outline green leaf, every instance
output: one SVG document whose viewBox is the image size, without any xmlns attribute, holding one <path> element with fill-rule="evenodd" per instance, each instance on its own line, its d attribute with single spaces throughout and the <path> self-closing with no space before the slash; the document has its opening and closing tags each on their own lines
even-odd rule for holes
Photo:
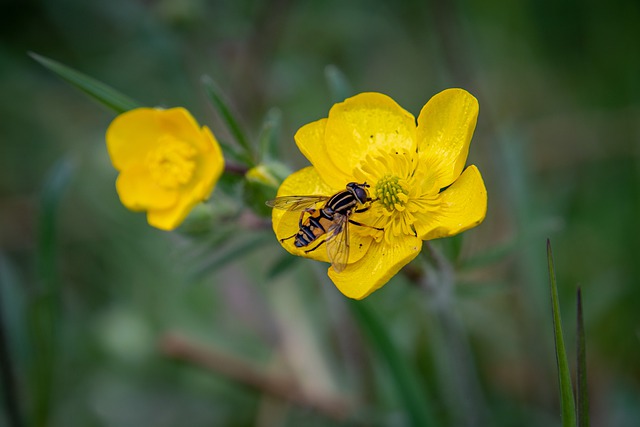
<svg viewBox="0 0 640 427">
<path fill-rule="evenodd" d="M 252 167 L 255 163 L 255 159 L 247 137 L 236 119 L 229 106 L 222 91 L 212 78 L 206 75 L 202 77 L 202 82 L 212 104 L 229 130 L 236 141 L 240 146 L 245 154 L 242 157 L 244 162 Z"/>
<path fill-rule="evenodd" d="M 261 162 L 267 161 L 278 158 L 278 145 L 282 115 L 279 109 L 273 108 L 268 111 L 268 112 L 264 120 L 259 139 L 259 158 Z"/>
<path fill-rule="evenodd" d="M 224 158 L 227 159 L 232 160 L 239 163 L 243 165 L 247 164 L 248 162 L 246 155 L 233 145 L 224 139 L 221 139 L 216 137 L 219 144 L 222 150 Z"/>
<path fill-rule="evenodd" d="M 32 52 L 28 53 L 32 58 L 51 71 L 69 83 L 112 110 L 119 114 L 141 106 L 139 103 L 124 95 L 112 88 L 97 80 L 66 66 L 58 62 Z"/>
<path fill-rule="evenodd" d="M 58 208 L 75 170 L 75 164 L 72 159 L 65 158 L 55 164 L 45 179 L 41 197 L 37 254 L 37 261 L 40 284 L 29 304 L 28 313 L 28 323 L 30 331 L 32 358 L 31 367 L 31 379 L 36 392 L 34 396 L 33 425 L 38 426 L 48 425 L 55 395 L 54 388 L 54 374 L 58 343 L 58 322 L 60 314 L 60 280 L 56 264 L 58 243 L 56 226 L 58 215 Z"/>
<path fill-rule="evenodd" d="M 566 353 L 562 330 L 562 325 L 559 306 L 559 302 L 554 265 L 553 261 L 550 241 L 547 239 L 547 253 L 551 294 L 554 332 L 555 341 L 556 357 L 558 372 L 561 402 L 562 427 L 576 427 L 576 422 L 575 402 L 572 387 L 570 371 Z"/>
<path fill-rule="evenodd" d="M 334 103 L 341 102 L 353 94 L 353 88 L 346 77 L 339 68 L 333 65 L 328 65 L 325 69 L 325 77 L 327 81 L 331 95 L 332 101 Z"/>
<path fill-rule="evenodd" d="M 417 427 L 426 427 L 435 425 L 431 414 L 429 402 L 426 393 L 417 379 L 417 373 L 402 356 L 393 342 L 383 323 L 374 310 L 369 307 L 369 302 L 349 300 L 351 310 L 362 329 L 368 336 L 375 352 L 382 358 L 390 372 L 397 394 L 404 405 L 410 420 L 410 425 Z"/>
<path fill-rule="evenodd" d="M 56 275 L 55 259 L 56 239 L 56 230 L 57 210 L 61 200 L 75 170 L 75 162 L 70 158 L 63 158 L 54 165 L 45 180 L 41 195 L 41 199 L 39 223 L 39 234 L 37 258 L 40 276 L 47 285 Z"/>
<path fill-rule="evenodd" d="M 581 291 L 580 286 L 577 291 L 577 377 L 576 386 L 577 408 L 577 427 L 589 427 L 589 405 L 587 377 L 586 358 L 585 336 L 583 316 Z"/>
</svg>

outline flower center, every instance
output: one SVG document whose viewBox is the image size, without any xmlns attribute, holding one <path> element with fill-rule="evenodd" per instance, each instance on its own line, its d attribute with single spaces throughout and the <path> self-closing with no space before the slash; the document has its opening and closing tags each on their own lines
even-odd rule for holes
<svg viewBox="0 0 640 427">
<path fill-rule="evenodd" d="M 160 145 L 154 150 L 149 152 L 146 159 L 146 164 L 153 180 L 159 185 L 165 188 L 174 189 L 189 182 L 193 174 L 196 165 L 193 159 L 196 154 L 196 150 L 188 144 L 183 141 L 170 137 L 165 137 L 160 141 Z"/>
<path fill-rule="evenodd" d="M 397 210 L 404 210 L 404 206 L 408 199 L 408 192 L 402 185 L 404 182 L 399 177 L 391 175 L 386 175 L 380 179 L 379 179 L 375 187 L 375 193 L 377 198 L 388 211 Z"/>
</svg>

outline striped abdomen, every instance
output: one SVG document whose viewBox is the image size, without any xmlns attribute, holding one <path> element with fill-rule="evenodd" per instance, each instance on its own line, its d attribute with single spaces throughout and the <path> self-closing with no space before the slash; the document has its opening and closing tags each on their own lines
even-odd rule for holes
<svg viewBox="0 0 640 427">
<path fill-rule="evenodd" d="M 325 209 L 321 209 L 310 212 L 310 215 L 301 226 L 295 238 L 295 242 L 294 243 L 296 247 L 303 247 L 307 246 L 316 240 L 321 236 L 326 233 L 333 223 L 333 215 L 329 212 L 325 211 Z"/>
<path fill-rule="evenodd" d="M 334 215 L 349 215 L 358 202 L 354 195 L 348 191 L 343 191 L 331 197 L 325 204 L 323 208 L 311 211 L 309 216 L 300 227 L 295 239 L 294 243 L 296 247 L 306 247 L 323 235 L 327 233 L 330 228 L 335 222 Z"/>
</svg>

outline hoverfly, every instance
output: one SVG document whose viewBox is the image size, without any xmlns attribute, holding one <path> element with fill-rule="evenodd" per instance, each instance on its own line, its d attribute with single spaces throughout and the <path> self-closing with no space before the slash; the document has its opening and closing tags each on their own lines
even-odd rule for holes
<svg viewBox="0 0 640 427">
<path fill-rule="evenodd" d="M 349 218 L 354 213 L 366 212 L 369 208 L 368 203 L 374 201 L 368 194 L 369 185 L 365 183 L 361 184 L 353 182 L 347 184 L 345 190 L 330 196 L 284 196 L 265 202 L 269 207 L 290 211 L 302 211 L 300 216 L 298 232 L 286 238 L 280 239 L 281 243 L 295 237 L 294 245 L 299 248 L 305 248 L 319 240 L 321 241 L 312 248 L 305 250 L 305 254 L 311 252 L 326 243 L 328 257 L 335 271 L 340 272 L 345 268 L 349 257 L 349 223 L 359 226 L 369 227 L 378 230 L 383 230 L 382 228 L 372 227 L 355 221 Z M 321 208 L 317 209 L 315 204 L 325 202 Z M 321 240 L 321 236 L 327 236 Z M 304 214 L 308 214 L 307 219 Z"/>
</svg>

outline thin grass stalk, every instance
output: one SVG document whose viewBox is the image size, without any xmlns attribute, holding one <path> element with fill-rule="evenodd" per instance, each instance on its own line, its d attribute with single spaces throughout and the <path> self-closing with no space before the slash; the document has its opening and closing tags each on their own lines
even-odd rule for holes
<svg viewBox="0 0 640 427">
<path fill-rule="evenodd" d="M 576 411 L 571 379 L 570 371 L 564 343 L 556 279 L 550 240 L 547 240 L 547 252 L 552 308 L 553 323 L 555 342 L 555 351 L 558 373 L 561 403 L 561 415 L 563 427 L 576 427 Z"/>
<path fill-rule="evenodd" d="M 590 422 L 589 415 L 589 403 L 586 360 L 586 353 L 585 334 L 583 316 L 582 303 L 581 288 L 578 286 L 577 295 L 577 376 L 576 387 L 577 409 L 577 427 L 589 427 Z"/>
</svg>

